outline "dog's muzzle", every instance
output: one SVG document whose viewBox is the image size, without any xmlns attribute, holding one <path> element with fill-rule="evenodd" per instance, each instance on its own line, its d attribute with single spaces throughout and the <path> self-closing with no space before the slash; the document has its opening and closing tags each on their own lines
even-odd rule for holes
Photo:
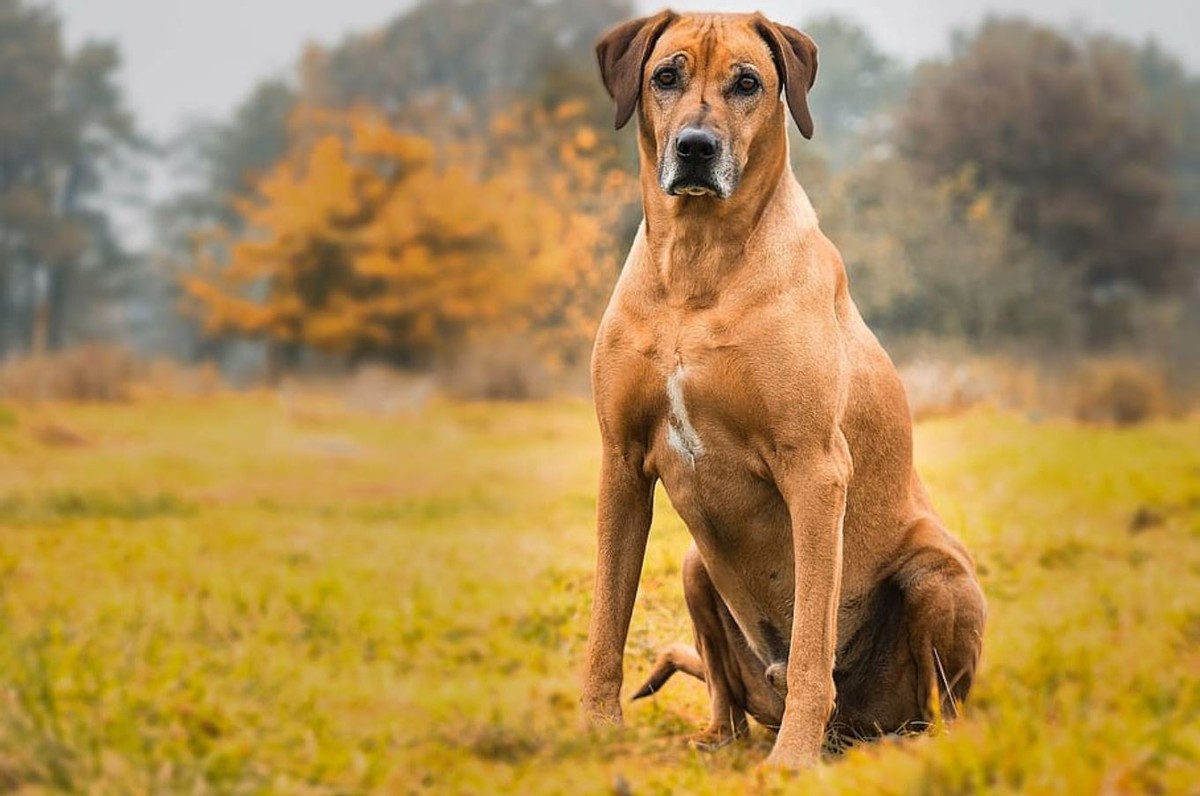
<svg viewBox="0 0 1200 796">
<path fill-rule="evenodd" d="M 708 195 L 723 199 L 728 198 L 736 186 L 736 169 L 732 168 L 728 151 L 721 141 L 711 130 L 697 127 L 687 127 L 680 131 L 660 162 L 659 171 L 660 187 L 669 194 L 695 196 Z"/>
</svg>

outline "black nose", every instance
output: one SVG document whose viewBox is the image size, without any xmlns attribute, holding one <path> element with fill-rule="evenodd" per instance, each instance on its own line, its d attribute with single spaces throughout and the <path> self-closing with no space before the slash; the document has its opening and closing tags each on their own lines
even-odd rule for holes
<svg viewBox="0 0 1200 796">
<path fill-rule="evenodd" d="M 693 163 L 711 160 L 716 156 L 718 149 L 718 141 L 715 135 L 706 129 L 690 127 L 682 130 L 676 140 L 676 151 L 682 161 Z"/>
</svg>

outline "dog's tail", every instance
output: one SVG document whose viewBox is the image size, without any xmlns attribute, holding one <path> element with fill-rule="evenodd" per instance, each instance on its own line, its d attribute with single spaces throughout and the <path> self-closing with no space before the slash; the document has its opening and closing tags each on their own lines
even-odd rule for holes
<svg viewBox="0 0 1200 796">
<path fill-rule="evenodd" d="M 669 679 L 677 672 L 686 673 L 702 681 L 706 679 L 704 666 L 701 658 L 694 648 L 680 644 L 675 644 L 664 649 L 657 657 L 649 677 L 630 700 L 638 700 L 658 692 Z"/>
</svg>

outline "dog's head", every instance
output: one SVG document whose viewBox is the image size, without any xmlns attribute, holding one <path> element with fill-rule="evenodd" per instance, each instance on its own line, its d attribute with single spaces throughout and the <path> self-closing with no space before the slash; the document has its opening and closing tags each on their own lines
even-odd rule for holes
<svg viewBox="0 0 1200 796">
<path fill-rule="evenodd" d="M 641 134 L 654 151 L 660 188 L 670 195 L 728 198 L 735 192 L 747 168 L 752 168 L 755 153 L 767 139 L 778 142 L 784 114 L 781 93 L 786 93 L 788 106 L 802 134 L 810 139 L 814 129 L 806 98 L 817 72 L 817 48 L 810 38 L 794 28 L 772 22 L 761 15 L 679 15 L 666 10 L 654 16 L 628 21 L 608 31 L 597 43 L 597 55 L 604 84 L 616 103 L 616 128 L 622 128 L 640 105 Z"/>
</svg>

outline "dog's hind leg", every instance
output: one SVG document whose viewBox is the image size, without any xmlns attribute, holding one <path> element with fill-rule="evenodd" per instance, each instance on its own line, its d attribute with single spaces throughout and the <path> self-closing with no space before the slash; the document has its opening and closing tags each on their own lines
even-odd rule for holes
<svg viewBox="0 0 1200 796">
<path fill-rule="evenodd" d="M 778 728 L 783 713 L 783 697 L 768 682 L 765 665 L 756 655 L 715 587 L 697 550 L 693 546 L 686 555 L 683 564 L 683 582 L 686 601 L 693 624 L 696 643 L 695 649 L 682 645 L 672 645 L 659 654 L 647 680 L 632 698 L 639 699 L 656 693 L 677 670 L 691 675 L 707 683 L 711 701 L 711 720 L 708 728 L 689 739 L 695 747 L 704 751 L 714 751 L 748 734 L 747 713 L 769 728 Z"/>
<path fill-rule="evenodd" d="M 982 645 L 982 635 L 986 618 L 985 600 L 965 550 L 931 519 L 917 521 L 910 533 L 910 553 L 892 579 L 904 593 L 910 649 L 915 663 L 917 696 L 925 721 L 955 717 L 971 688 Z"/>
<path fill-rule="evenodd" d="M 868 607 L 869 617 L 840 650 L 834 674 L 838 704 L 829 729 L 842 740 L 853 740 L 891 732 L 924 729 L 939 718 L 953 718 L 970 690 L 981 649 L 986 610 L 983 596 L 964 549 L 930 517 L 915 521 L 893 572 L 876 586 Z"/>
<path fill-rule="evenodd" d="M 729 625 L 735 625 L 723 601 L 712 582 L 697 550 L 693 546 L 685 557 L 683 568 L 685 598 L 694 627 L 697 648 L 702 659 L 711 702 L 711 720 L 708 728 L 691 738 L 691 744 L 702 751 L 714 751 L 748 734 L 748 724 L 744 709 L 744 698 L 739 699 L 740 683 L 736 681 L 738 671 L 730 648 Z"/>
<path fill-rule="evenodd" d="M 709 727 L 690 740 L 697 749 L 714 751 L 748 734 L 747 711 L 766 726 L 778 727 L 782 712 L 782 700 L 772 690 L 766 679 L 764 663 L 757 657 L 712 581 L 698 551 L 693 547 L 684 559 L 683 574 L 686 601 L 693 622 L 698 651 L 702 661 L 711 701 L 711 719 Z"/>
</svg>

